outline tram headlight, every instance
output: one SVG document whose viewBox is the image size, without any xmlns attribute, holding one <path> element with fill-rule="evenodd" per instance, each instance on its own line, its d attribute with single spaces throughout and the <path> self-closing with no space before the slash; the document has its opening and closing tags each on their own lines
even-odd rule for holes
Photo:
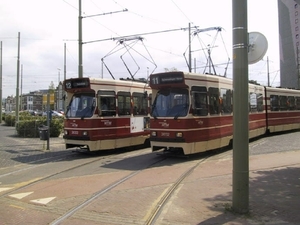
<svg viewBox="0 0 300 225">
<path fill-rule="evenodd" d="M 88 135 L 88 131 L 83 131 L 82 135 L 83 133 L 83 136 L 87 136 Z"/>
<path fill-rule="evenodd" d="M 177 132 L 176 135 L 177 138 L 182 138 L 183 137 L 183 133 L 181 132 Z"/>
<path fill-rule="evenodd" d="M 66 130 L 64 130 L 64 134 L 67 135 L 68 135 L 68 131 Z"/>
<path fill-rule="evenodd" d="M 151 136 L 156 137 L 157 135 L 156 131 L 152 131 L 151 134 Z"/>
</svg>

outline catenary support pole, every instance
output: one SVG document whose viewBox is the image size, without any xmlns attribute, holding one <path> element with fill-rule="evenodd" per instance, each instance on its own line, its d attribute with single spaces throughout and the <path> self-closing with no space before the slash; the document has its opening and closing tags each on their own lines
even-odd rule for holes
<svg viewBox="0 0 300 225">
<path fill-rule="evenodd" d="M 64 82 L 66 79 L 66 43 L 64 43 Z M 66 93 L 64 89 L 64 86 L 63 89 L 63 97 L 64 101 L 63 102 L 64 106 L 63 107 L 64 113 L 66 113 Z"/>
<path fill-rule="evenodd" d="M 189 47 L 188 52 L 189 50 L 189 56 L 188 60 L 190 60 L 188 62 L 189 66 L 188 64 L 189 70 L 189 72 L 192 72 L 192 63 L 191 62 L 192 58 L 191 60 L 192 55 L 191 54 L 191 23 L 189 23 Z"/>
<path fill-rule="evenodd" d="M 47 125 L 48 129 L 47 136 L 48 134 L 47 141 L 47 146 L 46 150 L 50 150 L 50 115 L 51 111 L 50 106 L 50 94 L 48 90 L 47 97 Z"/>
<path fill-rule="evenodd" d="M 248 117 L 248 38 L 247 15 L 247 0 L 232 0 L 233 24 L 233 130 L 233 186 L 232 207 L 235 212 L 242 213 L 247 213 L 249 210 L 249 140 Z"/>
<path fill-rule="evenodd" d="M 82 38 L 82 21 L 81 4 L 81 0 L 79 0 L 79 8 L 78 25 L 78 55 L 79 59 L 78 70 L 78 77 L 81 78 L 83 77 L 83 64 L 82 47 L 83 43 Z"/>
<path fill-rule="evenodd" d="M 2 40 L 0 43 L 0 110 L 1 108 L 0 115 L 0 125 L 2 122 Z"/>
<path fill-rule="evenodd" d="M 17 128 L 19 121 L 19 97 L 20 99 L 19 92 L 19 88 L 20 72 L 20 32 L 18 32 L 18 47 L 17 64 L 17 71 L 16 88 L 16 107 L 15 105 L 16 109 L 15 108 L 16 115 L 16 128 Z"/>
</svg>

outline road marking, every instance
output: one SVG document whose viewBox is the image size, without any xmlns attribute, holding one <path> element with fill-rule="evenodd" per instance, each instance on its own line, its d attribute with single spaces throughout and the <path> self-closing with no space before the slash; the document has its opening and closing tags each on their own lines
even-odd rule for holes
<svg viewBox="0 0 300 225">
<path fill-rule="evenodd" d="M 10 187 L 6 188 L 0 188 L 0 192 L 2 192 L 12 189 L 14 187 Z"/>
<path fill-rule="evenodd" d="M 17 208 L 22 210 L 26 210 L 26 208 L 14 205 L 10 205 L 10 207 L 12 207 Z"/>
<path fill-rule="evenodd" d="M 24 192 L 26 193 L 22 193 L 10 195 L 9 196 L 14 198 L 21 199 L 33 193 L 34 192 Z"/>
<path fill-rule="evenodd" d="M 47 198 L 37 199 L 29 201 L 31 202 L 44 205 L 48 204 L 49 202 L 56 198 L 57 197 L 49 197 Z"/>
</svg>

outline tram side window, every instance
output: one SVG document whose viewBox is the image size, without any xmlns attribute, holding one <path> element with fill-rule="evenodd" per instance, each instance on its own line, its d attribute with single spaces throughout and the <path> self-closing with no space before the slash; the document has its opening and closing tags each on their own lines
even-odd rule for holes
<svg viewBox="0 0 300 225">
<path fill-rule="evenodd" d="M 121 115 L 130 115 L 131 111 L 131 105 L 130 92 L 118 92 L 118 114 Z"/>
<path fill-rule="evenodd" d="M 210 87 L 208 90 L 209 96 L 209 112 L 211 115 L 215 114 L 219 114 L 220 110 L 219 112 L 219 90 L 218 88 L 214 88 Z"/>
<path fill-rule="evenodd" d="M 287 102 L 287 96 L 279 96 L 280 107 L 280 111 L 284 111 L 287 110 L 288 107 Z"/>
<path fill-rule="evenodd" d="M 193 115 L 202 116 L 206 116 L 208 115 L 207 98 L 207 91 L 206 87 L 199 87 L 193 86 L 191 90 L 192 90 L 193 104 Z"/>
<path fill-rule="evenodd" d="M 264 110 L 263 105 L 263 95 L 260 93 L 255 93 L 251 92 L 249 95 L 249 112 L 260 112 Z"/>
<path fill-rule="evenodd" d="M 264 111 L 263 99 L 263 95 L 259 93 L 259 94 L 256 95 L 257 99 L 257 111 L 260 112 Z"/>
<path fill-rule="evenodd" d="M 296 108 L 296 101 L 294 96 L 288 96 L 287 105 L 288 103 L 288 110 L 295 110 Z"/>
<path fill-rule="evenodd" d="M 296 110 L 300 110 L 300 97 L 295 97 L 296 101 Z"/>
<path fill-rule="evenodd" d="M 270 95 L 270 103 L 271 111 L 279 111 L 279 99 L 278 95 Z"/>
<path fill-rule="evenodd" d="M 143 93 L 133 93 L 133 115 L 147 115 L 148 102 L 147 95 L 146 95 Z"/>
<path fill-rule="evenodd" d="M 231 114 L 232 112 L 232 93 L 230 89 L 226 89 L 222 88 L 220 90 L 220 103 L 221 113 L 224 114 Z"/>
<path fill-rule="evenodd" d="M 115 92 L 113 91 L 98 91 L 98 111 L 99 115 L 104 116 L 115 116 L 116 114 L 116 109 Z"/>
</svg>

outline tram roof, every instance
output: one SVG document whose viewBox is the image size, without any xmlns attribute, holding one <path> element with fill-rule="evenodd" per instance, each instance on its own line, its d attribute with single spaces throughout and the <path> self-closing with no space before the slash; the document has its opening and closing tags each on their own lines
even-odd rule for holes
<svg viewBox="0 0 300 225">
<path fill-rule="evenodd" d="M 120 85 L 141 87 L 142 88 L 147 88 L 150 86 L 146 83 L 138 80 L 126 79 L 121 79 L 117 80 L 106 78 L 89 78 L 91 84 L 100 84 L 98 85 L 105 84 L 114 86 Z"/>
</svg>

